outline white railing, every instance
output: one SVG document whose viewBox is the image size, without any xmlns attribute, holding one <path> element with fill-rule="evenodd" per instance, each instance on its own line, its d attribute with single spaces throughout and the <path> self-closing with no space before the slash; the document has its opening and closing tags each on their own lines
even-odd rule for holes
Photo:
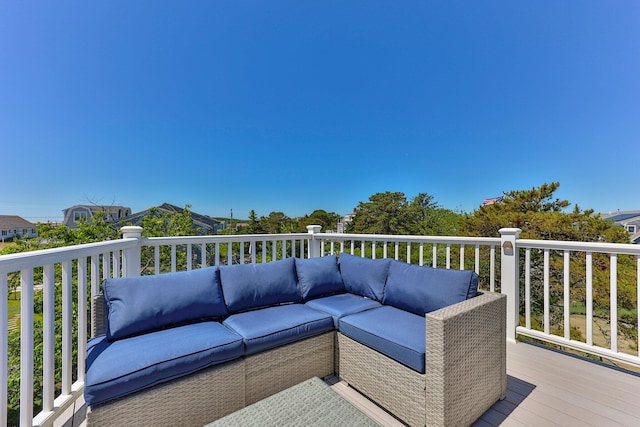
<svg viewBox="0 0 640 427">
<path fill-rule="evenodd" d="M 153 274 L 237 263 L 260 263 L 291 257 L 314 257 L 344 252 L 374 258 L 389 258 L 432 267 L 471 269 L 480 275 L 482 289 L 507 293 L 507 339 L 514 341 L 519 334 L 604 357 L 640 366 L 640 355 L 621 352 L 617 347 L 618 325 L 618 282 L 616 265 L 620 256 L 640 256 L 640 247 L 634 245 L 526 240 L 518 238 L 519 229 L 502 229 L 500 238 L 369 235 L 320 233 L 320 226 L 308 226 L 309 233 L 301 234 L 206 236 L 141 238 L 141 227 L 124 227 L 122 240 L 10 255 L 0 257 L 0 361 L 0 425 L 7 424 L 8 380 L 8 286 L 15 276 L 20 278 L 22 288 L 20 308 L 20 425 L 50 425 L 83 393 L 88 312 L 87 294 L 98 295 L 102 279 L 113 277 Z M 593 306 L 594 278 L 592 262 L 602 256 L 594 254 L 605 254 L 609 271 L 611 300 L 609 311 L 611 338 L 608 349 L 596 344 L 592 327 L 596 314 Z M 575 286 L 571 279 L 572 267 L 583 253 L 585 261 L 586 338 L 583 342 L 570 338 L 572 292 Z M 34 375 L 34 285 L 42 285 L 43 301 L 42 321 L 43 367 L 42 411 L 33 417 Z M 559 258 L 565 262 L 561 272 L 569 279 L 563 279 L 563 331 L 560 336 L 552 327 L 552 286 L 558 275 L 556 264 Z M 55 339 L 62 342 L 62 361 L 58 364 L 54 359 Z M 62 310 L 56 313 L 56 284 L 61 284 Z M 55 319 L 62 319 L 62 336 L 55 338 Z M 61 374 L 61 391 L 55 392 L 56 372 Z M 77 315 L 73 320 L 74 289 L 77 293 Z M 531 292 L 538 282 L 542 283 L 542 295 Z M 73 360 L 74 338 L 77 351 L 76 369 Z M 537 328 L 533 320 L 542 317 L 542 328 Z M 542 314 L 532 308 L 539 302 L 542 306 Z M 636 260 L 638 272 L 636 280 L 640 281 L 640 261 Z"/>
<path fill-rule="evenodd" d="M 142 239 L 142 246 L 153 250 L 153 259 L 150 254 L 143 258 L 142 274 L 161 274 L 165 270 L 174 272 L 181 269 L 186 270 L 206 267 L 210 265 L 222 265 L 256 263 L 261 263 L 293 257 L 304 258 L 308 256 L 309 242 L 311 238 L 309 234 L 290 234 L 234 235 L 210 236 L 161 237 Z M 164 266 L 161 257 L 163 248 L 168 249 L 167 253 L 169 264 Z"/>
<path fill-rule="evenodd" d="M 51 425 L 59 413 L 66 411 L 83 392 L 87 335 L 87 290 L 93 295 L 98 294 L 100 282 L 103 278 L 120 276 L 126 260 L 127 251 L 139 247 L 138 239 L 125 238 L 121 240 L 15 254 L 0 257 L 0 332 L 2 347 L 0 351 L 1 366 L 0 371 L 0 425 L 7 425 L 8 381 L 9 377 L 8 354 L 8 288 L 11 281 L 19 277 L 20 289 L 20 425 Z M 42 316 L 42 351 L 42 371 L 35 374 L 42 377 L 42 410 L 34 416 L 34 288 L 41 289 L 43 299 Z M 55 312 L 56 284 L 61 284 L 62 312 Z M 56 339 L 62 344 L 62 359 L 58 366 L 54 358 Z M 56 338 L 56 319 L 60 319 L 62 324 L 61 336 Z M 77 351 L 77 359 L 74 370 L 72 353 L 75 339 Z M 77 295 L 77 308 L 74 320 L 73 300 L 74 289 Z M 56 392 L 56 373 L 60 374 L 60 391 Z M 74 338 L 74 321 L 76 325 Z"/>
<path fill-rule="evenodd" d="M 318 233 L 314 235 L 315 241 L 319 243 L 319 255 L 346 253 L 374 258 L 390 258 L 420 265 L 428 265 L 432 267 L 466 269 L 473 270 L 481 276 L 487 290 L 496 291 L 496 248 L 500 246 L 501 238 L 458 237 L 446 236 L 413 236 Z M 472 252 L 474 256 L 467 256 Z"/>
<path fill-rule="evenodd" d="M 520 254 L 524 254 L 524 324 L 515 328 L 518 334 L 552 343 L 616 361 L 640 366 L 640 356 L 637 338 L 640 321 L 638 302 L 640 298 L 640 246 L 627 244 L 546 241 L 518 239 L 517 244 Z M 619 312 L 619 294 L 622 288 L 635 291 L 635 304 L 629 312 L 635 311 L 635 332 L 636 338 L 635 349 L 623 351 L 619 348 L 620 325 Z M 573 320 L 572 304 L 576 301 L 575 294 L 584 291 L 584 323 Z M 618 262 L 620 257 L 626 257 L 625 262 L 635 266 L 635 277 L 625 277 L 618 280 Z M 595 291 L 601 294 L 599 300 L 603 299 L 603 290 L 609 294 L 609 303 L 607 311 L 598 315 L 594 307 Z M 534 316 L 532 306 L 536 302 L 542 305 L 541 328 L 535 329 L 532 324 Z M 584 340 L 572 338 L 571 331 L 579 325 L 583 327 Z M 537 276 L 538 285 L 542 284 L 542 293 L 538 292 L 537 302 L 533 293 L 533 278 Z M 594 259 L 598 263 L 597 268 L 601 271 L 599 284 L 594 279 Z M 531 258 L 542 258 L 542 268 L 533 262 Z M 600 343 L 596 343 L 594 325 L 598 328 Z M 554 310 L 557 317 L 561 316 L 561 322 L 553 322 L 552 317 Z M 633 300 L 633 296 L 626 301 L 628 306 Z M 554 304 L 551 297 L 556 297 L 559 301 Z M 558 327 L 553 331 L 554 323 L 559 323 Z"/>
</svg>

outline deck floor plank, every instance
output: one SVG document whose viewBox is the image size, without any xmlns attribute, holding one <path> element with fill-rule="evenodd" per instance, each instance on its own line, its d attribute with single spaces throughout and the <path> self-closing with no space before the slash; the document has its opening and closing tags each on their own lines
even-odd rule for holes
<svg viewBox="0 0 640 427">
<path fill-rule="evenodd" d="M 530 399 L 538 401 L 551 408 L 560 409 L 576 419 L 595 425 L 640 425 L 640 403 L 636 396 L 640 395 L 640 377 L 634 374 L 625 372 L 580 358 L 525 343 L 508 344 L 508 361 L 507 370 L 511 374 L 536 386 L 529 398 L 522 402 L 526 405 Z"/>
<path fill-rule="evenodd" d="M 498 402 L 475 423 L 473 427 L 505 426 L 509 427 L 540 426 L 640 426 L 640 375 L 623 371 L 581 358 L 527 343 L 507 343 L 507 396 L 505 400 Z M 332 387 L 384 426 L 396 427 L 402 424 L 383 410 L 340 381 Z"/>
</svg>

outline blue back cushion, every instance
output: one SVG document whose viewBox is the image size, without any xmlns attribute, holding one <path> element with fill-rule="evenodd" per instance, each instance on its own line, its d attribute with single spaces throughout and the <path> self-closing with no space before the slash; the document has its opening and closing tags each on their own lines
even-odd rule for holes
<svg viewBox="0 0 640 427">
<path fill-rule="evenodd" d="M 221 289 L 217 266 L 208 268 L 150 276 L 105 279 L 103 283 L 103 291 L 108 310 L 107 339 L 114 340 L 166 327 L 172 325 L 207 318 L 218 318 L 227 314 Z"/>
<path fill-rule="evenodd" d="M 382 301 L 385 284 L 391 259 L 378 259 L 374 260 L 351 255 L 347 253 L 341 253 L 339 259 L 340 270 L 346 290 L 351 293 L 379 301 Z"/>
<path fill-rule="evenodd" d="M 260 264 L 245 264 L 220 267 L 220 276 L 224 297 L 228 310 L 232 313 L 267 306 L 301 301 L 302 297 L 298 289 L 294 257 L 283 260 Z"/>
<path fill-rule="evenodd" d="M 384 295 L 383 304 L 390 305 L 422 316 L 426 313 L 457 303 L 476 296 L 478 285 L 478 276 L 475 272 L 467 270 L 454 270 L 417 266 L 394 260 L 390 266 Z"/>
<path fill-rule="evenodd" d="M 314 297 L 342 292 L 344 292 L 345 289 L 337 262 L 337 257 L 334 255 L 316 258 L 304 259 L 295 258 L 295 263 L 299 285 L 302 296 L 305 300 Z"/>
</svg>

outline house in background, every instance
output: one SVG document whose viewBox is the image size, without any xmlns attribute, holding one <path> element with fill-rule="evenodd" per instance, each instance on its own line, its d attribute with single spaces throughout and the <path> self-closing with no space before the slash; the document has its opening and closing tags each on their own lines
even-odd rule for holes
<svg viewBox="0 0 640 427">
<path fill-rule="evenodd" d="M 347 214 L 341 218 L 337 225 L 337 233 L 345 233 L 346 229 L 346 228 L 350 222 L 352 222 L 355 217 L 355 208 L 352 213 L 348 214 Z"/>
<path fill-rule="evenodd" d="M 211 235 L 216 234 L 220 231 L 226 229 L 226 222 L 216 220 L 208 216 L 191 211 L 191 216 L 193 223 L 193 227 L 196 235 Z M 142 226 L 142 222 L 145 216 L 149 215 L 151 208 L 146 210 L 132 214 L 122 219 L 121 222 L 137 226 Z M 168 203 L 163 203 L 162 205 L 155 207 L 160 213 L 166 213 L 170 212 L 181 213 L 184 209 Z"/>
<path fill-rule="evenodd" d="M 618 211 L 618 212 L 607 214 L 601 214 L 602 219 L 612 221 L 615 225 L 624 227 L 631 235 L 631 242 L 635 244 L 640 244 L 640 211 Z"/>
<path fill-rule="evenodd" d="M 62 223 L 72 229 L 77 229 L 79 221 L 83 220 L 90 222 L 93 215 L 101 212 L 107 214 L 107 222 L 116 222 L 121 220 L 131 214 L 131 210 L 129 207 L 119 206 L 77 205 L 63 210 L 64 218 Z"/>
<path fill-rule="evenodd" d="M 0 215 L 0 241 L 4 242 L 15 237 L 20 238 L 24 236 L 33 237 L 37 237 L 37 226 L 19 216 L 13 215 Z"/>
</svg>

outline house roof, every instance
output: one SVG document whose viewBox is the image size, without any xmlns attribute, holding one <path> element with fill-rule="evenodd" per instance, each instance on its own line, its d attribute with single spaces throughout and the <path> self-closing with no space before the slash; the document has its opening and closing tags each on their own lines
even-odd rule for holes
<svg viewBox="0 0 640 427">
<path fill-rule="evenodd" d="M 105 205 L 106 206 L 96 205 L 75 205 L 70 207 L 63 210 L 66 215 L 66 212 L 74 209 L 81 208 L 89 210 L 92 214 L 100 212 L 111 213 L 116 213 L 120 210 L 125 210 L 130 208 L 125 206 Z"/>
<path fill-rule="evenodd" d="M 18 216 L 14 215 L 0 215 L 0 229 L 10 230 L 17 229 L 32 228 L 36 228 L 36 225 Z"/>
<path fill-rule="evenodd" d="M 191 211 L 191 217 L 194 222 L 206 225 L 213 229 L 217 226 L 222 223 L 222 222 L 207 216 Z M 159 211 L 182 213 L 184 209 L 166 202 L 161 205 L 156 207 Z M 148 214 L 151 208 L 140 212 L 134 213 L 126 217 L 121 219 L 121 221 L 129 221 L 133 223 L 138 222 L 135 220 L 139 220 Z"/>
<path fill-rule="evenodd" d="M 640 216 L 640 211 L 625 211 L 623 212 L 619 212 L 607 214 L 602 214 L 601 217 L 605 220 L 613 220 L 614 222 L 618 222 L 626 220 L 632 218 Z"/>
</svg>

